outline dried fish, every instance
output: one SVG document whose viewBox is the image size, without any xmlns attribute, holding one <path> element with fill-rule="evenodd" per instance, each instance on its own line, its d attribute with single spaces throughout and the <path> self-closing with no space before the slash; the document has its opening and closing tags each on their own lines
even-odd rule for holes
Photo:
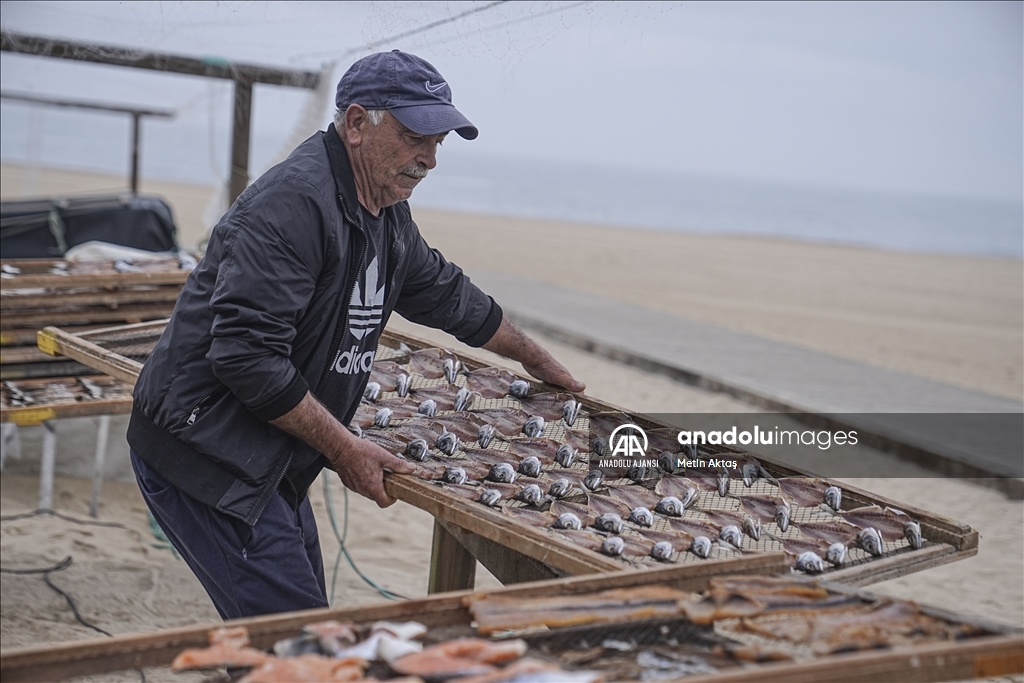
<svg viewBox="0 0 1024 683">
<path fill-rule="evenodd" d="M 876 504 L 839 513 L 846 521 L 862 529 L 873 528 L 880 534 L 881 538 L 887 541 L 896 541 L 906 537 L 906 525 L 914 521 L 905 513 L 890 507 L 882 508 Z"/>
<path fill-rule="evenodd" d="M 646 507 L 636 507 L 631 510 L 627 520 L 644 527 L 651 527 L 653 523 L 654 519 L 653 513 Z"/>
<path fill-rule="evenodd" d="M 7 380 L 4 384 L 8 389 L 11 395 L 11 406 L 26 406 L 35 403 L 35 401 L 29 394 L 22 390 L 20 386 L 15 383 Z"/>
<path fill-rule="evenodd" d="M 682 502 L 674 496 L 666 496 L 659 500 L 655 507 L 655 512 L 672 517 L 681 517 L 685 509 Z"/>
<path fill-rule="evenodd" d="M 520 640 L 509 640 L 497 642 L 476 638 L 461 638 L 436 644 L 396 660 L 391 666 L 399 674 L 433 680 L 442 680 L 487 674 L 495 671 L 494 665 L 501 664 L 519 659 L 527 650 L 527 642 Z"/>
<path fill-rule="evenodd" d="M 752 457 L 745 457 L 740 466 L 741 474 L 745 487 L 750 488 L 755 483 L 762 473 L 767 474 L 764 470 L 759 461 Z"/>
<path fill-rule="evenodd" d="M 664 541 L 659 541 L 654 544 L 651 551 L 651 555 L 654 559 L 662 561 L 671 561 L 674 554 L 674 550 L 671 543 Z"/>
<path fill-rule="evenodd" d="M 486 367 L 464 373 L 466 377 L 466 385 L 470 391 L 478 393 L 485 398 L 501 398 L 509 394 L 511 385 L 517 378 L 513 373 L 507 370 L 495 367 Z"/>
<path fill-rule="evenodd" d="M 531 526 L 543 528 L 549 528 L 554 526 L 557 521 L 556 517 L 548 512 L 543 512 L 536 509 L 518 506 L 505 506 L 502 511 L 505 514 Z"/>
<path fill-rule="evenodd" d="M 718 472 L 716 480 L 717 485 L 716 489 L 720 497 L 726 497 L 729 492 L 731 479 L 728 470 L 723 468 Z"/>
<path fill-rule="evenodd" d="M 869 527 L 860 531 L 856 538 L 856 544 L 873 556 L 880 556 L 884 554 L 884 548 L 882 536 L 876 529 Z"/>
<path fill-rule="evenodd" d="M 492 466 L 488 475 L 487 480 L 503 483 L 514 483 L 516 476 L 515 469 L 510 465 L 506 463 L 500 463 Z"/>
<path fill-rule="evenodd" d="M 698 486 L 691 480 L 685 477 L 665 476 L 655 485 L 655 492 L 664 497 L 674 497 L 681 501 L 684 510 L 697 501 L 700 492 Z"/>
<path fill-rule="evenodd" d="M 461 440 L 472 441 L 479 439 L 480 430 L 482 426 L 490 421 L 486 419 L 479 414 L 472 412 L 460 412 L 435 417 L 434 420 L 443 425 L 449 431 L 458 435 Z"/>
<path fill-rule="evenodd" d="M 738 499 L 743 510 L 756 519 L 764 523 L 775 521 L 784 532 L 788 528 L 790 509 L 788 502 L 779 497 L 757 496 L 732 496 Z"/>
<path fill-rule="evenodd" d="M 620 536 L 613 536 L 608 538 L 601 544 L 601 553 L 611 556 L 621 556 L 625 548 L 625 542 Z"/>
<path fill-rule="evenodd" d="M 695 537 L 690 549 L 694 554 L 703 559 L 710 557 L 712 546 L 711 540 L 705 536 Z"/>
<path fill-rule="evenodd" d="M 454 384 L 461 365 L 459 360 L 451 358 L 446 358 L 443 362 L 443 370 L 445 378 L 450 384 Z"/>
<path fill-rule="evenodd" d="M 479 428 L 477 441 L 480 447 L 486 449 L 493 439 L 496 432 L 493 426 L 489 424 L 484 424 Z"/>
<path fill-rule="evenodd" d="M 408 458 L 422 462 L 427 459 L 429 452 L 429 446 L 424 439 L 414 439 L 406 445 L 404 453 Z"/>
<path fill-rule="evenodd" d="M 921 549 L 923 542 L 920 524 L 914 521 L 905 522 L 904 529 L 904 534 L 913 549 Z"/>
<path fill-rule="evenodd" d="M 536 477 L 540 476 L 542 468 L 542 462 L 535 456 L 528 456 L 519 463 L 518 472 L 528 477 Z"/>
<path fill-rule="evenodd" d="M 595 469 L 590 471 L 586 476 L 583 482 L 584 485 L 588 490 L 593 491 L 597 490 L 601 485 L 603 481 L 603 473 L 599 470 Z"/>
<path fill-rule="evenodd" d="M 449 467 L 445 469 L 442 479 L 444 482 L 452 484 L 465 484 L 468 479 L 465 469 L 460 467 Z"/>
<path fill-rule="evenodd" d="M 380 428 L 386 428 L 390 423 L 391 418 L 393 414 L 393 409 L 385 407 L 376 411 L 373 420 L 373 425 Z"/>
<path fill-rule="evenodd" d="M 576 457 L 577 451 L 569 444 L 565 443 L 560 445 L 556 451 L 555 460 L 559 465 L 565 468 L 571 467 Z"/>
<path fill-rule="evenodd" d="M 789 499 L 802 506 L 813 507 L 826 502 L 826 492 L 832 489 L 836 490 L 829 496 L 834 499 L 837 492 L 842 498 L 838 488 L 832 486 L 827 482 L 818 478 L 804 477 L 786 477 L 777 480 L 781 492 Z"/>
<path fill-rule="evenodd" d="M 448 411 L 452 410 L 459 411 L 458 405 L 460 400 L 468 403 L 472 398 L 472 394 L 464 387 L 456 387 L 452 385 L 443 385 L 439 386 L 423 387 L 410 389 L 409 394 L 414 401 L 422 402 L 429 399 L 434 401 L 438 410 Z"/>
<path fill-rule="evenodd" d="M 657 503 L 660 499 L 658 495 L 645 488 L 638 486 L 617 486 L 609 488 L 608 495 L 613 498 L 620 501 L 629 508 L 654 508 Z"/>
<path fill-rule="evenodd" d="M 721 527 L 712 523 L 697 519 L 673 518 L 668 520 L 670 528 L 676 531 L 684 532 L 694 537 L 703 536 L 707 536 L 713 538 L 717 538 L 721 531 Z"/>
<path fill-rule="evenodd" d="M 425 399 L 418 407 L 418 413 L 429 417 L 435 417 L 438 408 L 436 402 L 432 399 Z"/>
<path fill-rule="evenodd" d="M 522 489 L 516 496 L 517 499 L 529 505 L 539 505 L 544 499 L 543 493 L 537 484 L 529 484 Z"/>
<path fill-rule="evenodd" d="M 847 555 L 847 547 L 842 543 L 837 542 L 830 545 L 826 551 L 825 559 L 836 567 L 841 567 L 845 562 Z"/>
<path fill-rule="evenodd" d="M 555 420 L 562 419 L 567 426 L 573 426 L 581 406 L 569 393 L 539 393 L 521 399 L 523 408 L 533 415 L 538 415 L 548 420 Z"/>
<path fill-rule="evenodd" d="M 399 397 L 406 397 L 411 387 L 411 377 L 405 372 L 398 374 L 395 380 L 395 390 Z"/>
<path fill-rule="evenodd" d="M 480 495 L 480 502 L 488 506 L 493 507 L 498 505 L 502 497 L 502 493 L 498 490 L 489 488 L 485 488 Z"/>
<path fill-rule="evenodd" d="M 529 413 L 517 408 L 504 407 L 470 411 L 464 414 L 476 419 L 481 423 L 487 423 L 493 426 L 496 431 L 504 436 L 511 437 L 517 436 L 522 430 L 523 426 L 530 417 Z"/>
<path fill-rule="evenodd" d="M 564 478 L 561 478 L 554 481 L 551 485 L 548 491 L 548 495 L 556 499 L 562 498 L 568 495 L 571 491 L 573 487 L 569 480 Z"/>
<path fill-rule="evenodd" d="M 572 512 L 564 512 L 558 515 L 553 525 L 555 528 L 562 529 L 566 529 L 579 530 L 583 528 L 583 523 L 579 516 Z"/>
<path fill-rule="evenodd" d="M 761 522 L 747 514 L 742 521 L 741 525 L 744 532 L 755 541 L 759 541 L 761 536 Z"/>
<path fill-rule="evenodd" d="M 680 459 L 676 454 L 664 452 L 658 456 L 658 469 L 667 474 L 676 474 L 683 471 L 684 469 L 681 465 Z"/>
<path fill-rule="evenodd" d="M 800 554 L 797 558 L 795 568 L 806 573 L 820 573 L 824 571 L 824 564 L 822 558 L 813 552 L 808 551 Z"/>
<path fill-rule="evenodd" d="M 789 503 L 784 498 L 782 504 L 778 506 L 775 512 L 774 520 L 782 532 L 786 532 L 788 528 L 791 515 L 791 509 Z"/>
<path fill-rule="evenodd" d="M 614 498 L 604 495 L 589 493 L 587 496 L 587 506 L 596 514 L 613 513 L 621 517 L 628 516 L 630 508 L 620 501 Z"/>
<path fill-rule="evenodd" d="M 531 388 L 529 382 L 519 379 L 510 383 L 508 394 L 518 398 L 523 398 L 527 397 Z"/>
<path fill-rule="evenodd" d="M 454 432 L 444 431 L 436 440 L 435 447 L 443 453 L 450 456 L 453 456 L 459 445 L 459 438 Z"/>
<path fill-rule="evenodd" d="M 793 523 L 803 535 L 821 540 L 829 544 L 838 543 L 845 545 L 854 541 L 858 532 L 858 528 L 838 519 L 838 521 Z"/>
<path fill-rule="evenodd" d="M 85 377 L 78 377 L 79 382 L 87 392 L 90 399 L 98 400 L 104 398 L 104 391 L 97 383 Z"/>
<path fill-rule="evenodd" d="M 454 383 L 454 373 L 449 380 L 446 375 L 456 372 L 459 366 L 457 358 L 451 351 L 434 348 L 427 348 L 410 353 L 410 366 L 412 370 L 427 379 L 439 379 L 445 376 L 450 383 Z"/>
<path fill-rule="evenodd" d="M 376 382 L 368 382 L 363 392 L 363 399 L 373 402 L 378 399 L 382 390 L 381 385 Z"/>
<path fill-rule="evenodd" d="M 612 513 L 605 513 L 600 515 L 595 519 L 594 524 L 595 528 L 617 534 L 621 534 L 623 527 L 623 520 L 618 514 Z"/>
<path fill-rule="evenodd" d="M 378 361 L 373 364 L 369 380 L 373 384 L 377 384 L 381 391 L 396 391 L 398 384 L 398 376 L 403 375 L 408 376 L 403 367 L 392 361 Z"/>
<path fill-rule="evenodd" d="M 838 486 L 831 485 L 826 490 L 824 494 L 824 500 L 826 505 L 829 506 L 832 510 L 837 512 L 841 510 L 842 494 L 841 490 Z"/>
<path fill-rule="evenodd" d="M 531 438 L 538 437 L 544 432 L 545 426 L 545 421 L 543 417 L 539 415 L 533 415 L 523 424 L 522 431 L 526 436 Z"/>
<path fill-rule="evenodd" d="M 656 470 L 645 465 L 633 464 L 627 471 L 627 477 L 634 482 L 640 484 L 657 476 Z"/>
<path fill-rule="evenodd" d="M 729 525 L 723 526 L 719 534 L 719 538 L 720 540 L 729 544 L 736 548 L 742 548 L 742 535 L 738 526 L 731 524 Z"/>
<path fill-rule="evenodd" d="M 550 465 L 553 461 L 560 446 L 559 442 L 552 439 L 540 437 L 541 438 L 519 438 L 513 439 L 508 442 L 508 451 L 519 457 L 528 457 L 532 456 L 538 458 L 543 464 Z"/>
</svg>

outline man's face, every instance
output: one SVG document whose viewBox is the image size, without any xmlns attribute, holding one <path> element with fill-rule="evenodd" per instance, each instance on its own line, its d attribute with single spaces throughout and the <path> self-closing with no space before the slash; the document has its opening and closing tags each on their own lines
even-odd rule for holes
<svg viewBox="0 0 1024 683">
<path fill-rule="evenodd" d="M 436 150 L 447 134 L 429 135 L 420 135 L 408 129 L 389 112 L 385 112 L 383 121 L 378 126 L 372 126 L 364 114 L 358 127 L 358 143 L 354 146 L 353 165 L 359 167 L 357 174 L 362 176 L 364 183 L 363 192 L 373 205 L 366 208 L 382 208 L 408 199 L 416 186 L 436 164 Z M 349 141 L 354 141 L 350 134 Z"/>
</svg>

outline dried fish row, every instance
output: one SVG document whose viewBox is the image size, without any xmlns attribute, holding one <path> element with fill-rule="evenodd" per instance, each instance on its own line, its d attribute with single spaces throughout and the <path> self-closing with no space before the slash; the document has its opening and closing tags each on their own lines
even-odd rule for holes
<svg viewBox="0 0 1024 683">
<path fill-rule="evenodd" d="M 900 511 L 874 510 L 844 522 L 841 489 L 830 482 L 812 477 L 774 477 L 756 457 L 737 453 L 735 468 L 693 465 L 714 453 L 679 445 L 668 427 L 645 430 L 656 465 L 624 466 L 600 461 L 609 449 L 607 438 L 617 426 L 639 423 L 630 414 L 615 412 L 589 413 L 572 394 L 536 391 L 513 392 L 514 374 L 498 368 L 460 369 L 445 376 L 445 360 L 450 368 L 459 359 L 444 350 L 405 351 L 390 362 L 411 376 L 407 402 L 394 400 L 385 391 L 377 395 L 377 405 L 402 409 L 402 418 L 393 413 L 386 429 L 401 433 L 395 449 L 415 434 L 422 440 L 414 450 L 426 463 L 424 477 L 466 487 L 459 494 L 522 518 L 527 525 L 551 529 L 561 526 L 607 537 L 623 536 L 625 546 L 597 544 L 587 536 L 576 535 L 598 551 L 630 557 L 642 537 L 651 563 L 711 555 L 773 550 L 790 553 L 797 569 L 813 572 L 897 550 L 895 534 L 914 548 L 920 530 Z M 583 500 L 609 509 L 568 510 L 562 505 Z M 689 534 L 688 537 L 652 538 L 658 534 Z M 501 492 L 499 484 L 519 488 Z M 522 477 L 536 482 L 525 486 Z M 416 406 L 416 415 L 404 418 Z"/>
</svg>

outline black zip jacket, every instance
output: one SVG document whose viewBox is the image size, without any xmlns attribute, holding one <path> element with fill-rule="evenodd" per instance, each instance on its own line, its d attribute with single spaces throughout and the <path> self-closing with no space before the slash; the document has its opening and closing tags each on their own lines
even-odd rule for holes
<svg viewBox="0 0 1024 683">
<path fill-rule="evenodd" d="M 268 423 L 296 407 L 308 390 L 315 394 L 333 366 L 348 327 L 347 310 L 357 276 L 365 268 L 366 242 L 348 156 L 332 124 L 326 132 L 315 134 L 243 192 L 212 232 L 206 255 L 187 280 L 168 325 L 136 382 L 128 439 L 133 451 L 167 480 L 193 498 L 254 525 L 276 489 L 296 506 L 327 461 L 313 448 Z M 384 209 L 384 225 L 390 250 L 382 328 L 393 310 L 414 322 L 445 330 L 471 346 L 481 346 L 494 335 L 503 317 L 499 306 L 421 237 L 406 201 Z M 328 406 L 346 425 L 354 413 L 367 380 L 354 377 L 344 405 Z"/>
</svg>

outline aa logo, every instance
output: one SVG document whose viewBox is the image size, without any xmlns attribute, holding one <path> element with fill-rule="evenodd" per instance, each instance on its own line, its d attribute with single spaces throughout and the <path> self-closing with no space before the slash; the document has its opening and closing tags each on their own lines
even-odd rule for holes
<svg viewBox="0 0 1024 683">
<path fill-rule="evenodd" d="M 634 424 L 624 424 L 614 429 L 609 437 L 609 446 L 612 450 L 611 457 L 619 456 L 626 457 L 645 457 L 648 446 L 648 439 L 643 429 Z"/>
</svg>

